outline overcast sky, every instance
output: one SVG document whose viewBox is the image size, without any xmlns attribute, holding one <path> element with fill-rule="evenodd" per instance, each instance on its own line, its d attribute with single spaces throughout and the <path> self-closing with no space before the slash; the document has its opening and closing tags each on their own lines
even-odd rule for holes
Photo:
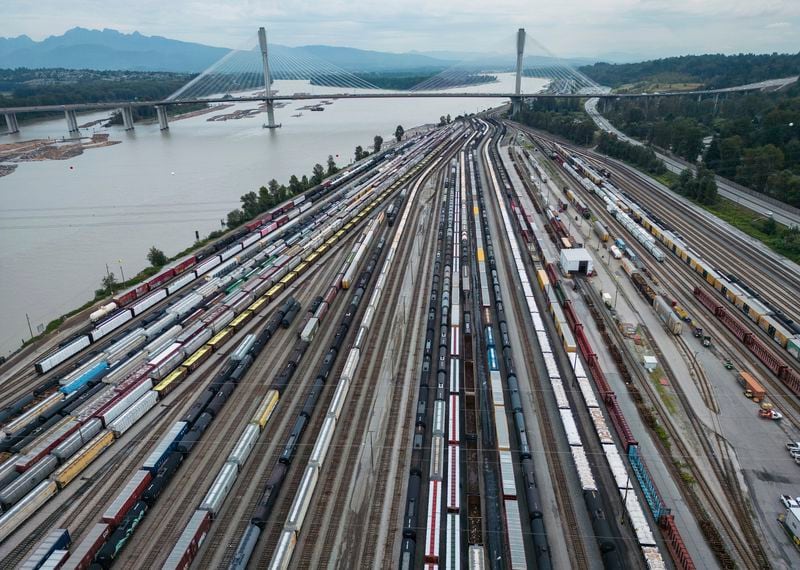
<svg viewBox="0 0 800 570">
<path fill-rule="evenodd" d="M 430 50 L 484 51 L 512 43 L 515 30 L 520 26 L 556 55 L 596 57 L 618 52 L 642 57 L 715 52 L 800 52 L 800 0 L 365 0 L 265 0 L 0 0 L 3 15 L 0 33 L 4 36 L 28 35 L 36 40 L 60 34 L 70 27 L 109 28 L 239 49 L 255 43 L 255 31 L 260 24 L 267 27 L 271 41 L 288 45 L 325 44 L 391 51 Z"/>
</svg>

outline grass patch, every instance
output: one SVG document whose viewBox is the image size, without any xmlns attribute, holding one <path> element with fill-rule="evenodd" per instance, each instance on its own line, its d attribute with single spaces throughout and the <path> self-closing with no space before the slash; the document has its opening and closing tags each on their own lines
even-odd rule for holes
<svg viewBox="0 0 800 570">
<path fill-rule="evenodd" d="M 721 196 L 717 197 L 717 201 L 714 205 L 703 204 L 698 201 L 683 196 L 698 206 L 704 209 L 753 238 L 763 243 L 773 251 L 780 254 L 794 262 L 800 264 L 800 230 L 791 230 L 779 224 L 772 233 L 765 231 L 767 224 L 764 216 Z M 635 165 L 626 162 L 644 174 L 660 182 L 677 195 L 681 195 L 671 189 L 674 182 L 678 180 L 678 174 L 669 172 L 656 176 L 648 173 Z"/>
<path fill-rule="evenodd" d="M 674 415 L 677 411 L 677 406 L 674 397 L 666 391 L 666 387 L 660 383 L 660 379 L 664 374 L 661 368 L 658 367 L 652 371 L 648 373 L 649 377 L 665 406 L 670 413 Z"/>
<path fill-rule="evenodd" d="M 665 428 L 660 424 L 656 424 L 653 429 L 659 439 L 668 451 L 671 450 L 671 444 L 669 436 Z"/>
<path fill-rule="evenodd" d="M 669 188 L 671 188 L 673 184 L 677 183 L 678 179 L 679 179 L 678 175 L 670 171 L 664 173 L 653 177 L 654 178 Z"/>
<path fill-rule="evenodd" d="M 780 226 L 772 234 L 765 231 L 765 221 L 764 217 L 730 200 L 720 197 L 715 205 L 708 205 L 698 204 L 721 219 L 752 237 L 760 241 L 776 252 L 795 262 L 800 264 L 800 232 L 793 232 Z"/>
</svg>

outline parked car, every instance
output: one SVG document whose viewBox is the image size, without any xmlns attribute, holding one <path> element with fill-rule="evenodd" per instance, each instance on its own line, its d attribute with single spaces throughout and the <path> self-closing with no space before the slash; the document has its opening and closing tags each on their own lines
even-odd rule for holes
<svg viewBox="0 0 800 570">
<path fill-rule="evenodd" d="M 780 500 L 784 507 L 788 509 L 794 507 L 800 506 L 796 500 L 790 496 L 785 494 L 780 496 Z"/>
</svg>

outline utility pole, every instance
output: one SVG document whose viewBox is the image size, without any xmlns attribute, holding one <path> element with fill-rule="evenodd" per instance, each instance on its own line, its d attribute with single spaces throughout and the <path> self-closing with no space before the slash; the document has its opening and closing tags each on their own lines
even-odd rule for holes
<svg viewBox="0 0 800 570">
<path fill-rule="evenodd" d="M 33 336 L 32 328 L 30 320 L 28 313 L 26 313 L 26 318 L 29 329 L 31 339 L 32 337 L 33 339 L 34 334 Z"/>
<path fill-rule="evenodd" d="M 121 274 L 121 282 L 124 283 L 125 281 L 124 273 L 122 265 L 122 260 L 120 259 L 118 259 L 119 266 Z"/>
</svg>

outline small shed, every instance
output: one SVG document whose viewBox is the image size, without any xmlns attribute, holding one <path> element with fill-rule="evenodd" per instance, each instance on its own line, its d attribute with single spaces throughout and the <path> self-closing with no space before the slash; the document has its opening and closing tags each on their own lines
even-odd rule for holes
<svg viewBox="0 0 800 570">
<path fill-rule="evenodd" d="M 575 274 L 579 273 L 590 274 L 594 273 L 593 262 L 591 256 L 586 248 L 573 248 L 569 249 L 565 248 L 560 250 L 560 263 L 562 270 L 566 273 Z"/>
<path fill-rule="evenodd" d="M 651 355 L 645 355 L 643 358 L 643 362 L 644 366 L 648 371 L 652 371 L 658 366 L 658 362 L 656 357 Z"/>
</svg>

